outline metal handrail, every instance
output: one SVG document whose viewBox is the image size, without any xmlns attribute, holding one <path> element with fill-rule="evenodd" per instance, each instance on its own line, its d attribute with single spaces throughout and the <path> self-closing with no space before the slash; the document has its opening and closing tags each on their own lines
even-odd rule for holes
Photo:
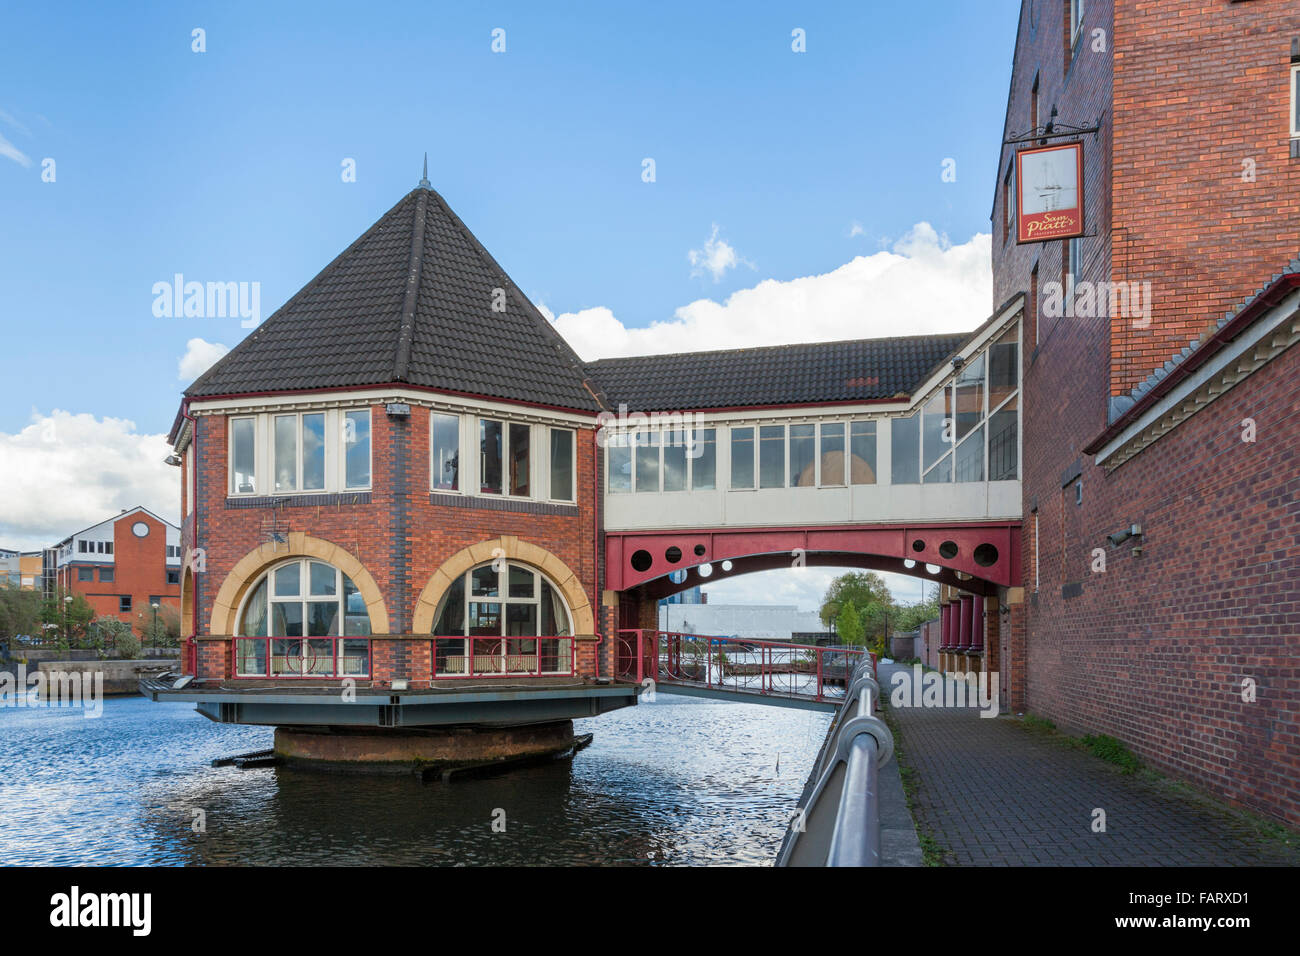
<svg viewBox="0 0 1300 956">
<path fill-rule="evenodd" d="M 879 693 L 873 661 L 868 655 L 856 669 L 844 703 L 832 722 L 810 780 L 811 789 L 806 791 L 778 855 L 777 866 L 879 866 L 880 860 L 879 769 L 893 757 L 894 741 L 888 726 L 874 712 Z"/>
</svg>

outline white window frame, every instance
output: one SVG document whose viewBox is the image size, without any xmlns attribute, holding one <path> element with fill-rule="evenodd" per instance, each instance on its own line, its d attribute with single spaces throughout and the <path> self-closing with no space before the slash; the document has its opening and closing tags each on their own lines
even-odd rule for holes
<svg viewBox="0 0 1300 956">
<path fill-rule="evenodd" d="M 254 415 L 240 416 L 231 416 L 228 420 L 227 442 L 228 450 L 227 462 L 228 480 L 227 495 L 234 497 L 254 497 L 259 494 L 258 487 L 261 481 L 261 460 L 264 456 L 260 452 L 261 443 L 259 437 L 261 430 L 260 416 Z M 236 485 L 234 454 L 235 445 L 234 434 L 236 423 L 242 421 L 251 421 L 253 426 L 253 482 L 251 491 L 240 491 Z"/>
<path fill-rule="evenodd" d="M 336 432 L 338 440 L 337 463 L 337 484 L 340 489 L 350 492 L 363 492 L 373 489 L 374 441 L 374 431 L 373 410 L 369 407 L 339 408 L 336 428 L 331 430 L 328 414 L 326 421 L 326 464 L 327 476 L 330 453 L 328 437 L 332 431 Z M 367 472 L 368 480 L 366 484 L 354 486 L 347 484 L 347 460 L 348 444 L 346 440 L 348 416 L 364 412 L 367 418 L 368 425 L 367 429 L 369 449 Z M 327 491 L 329 490 L 327 477 Z"/>
<path fill-rule="evenodd" d="M 533 424 L 490 414 L 477 414 L 472 417 L 473 447 L 475 451 L 476 472 L 474 479 L 474 496 L 486 498 L 497 498 L 520 501 L 538 499 L 538 463 L 537 430 Z M 482 491 L 482 464 L 481 421 L 497 422 L 502 426 L 501 489 L 500 493 Z M 509 490 L 510 433 L 511 426 L 521 425 L 529 429 L 528 495 L 511 494 Z M 575 488 L 576 484 L 576 471 L 575 467 Z"/>
<path fill-rule="evenodd" d="M 428 417 L 429 451 L 428 465 L 429 471 L 429 489 L 431 493 L 443 495 L 465 495 L 470 493 L 467 489 L 467 483 L 472 487 L 477 480 L 477 475 L 472 476 L 468 473 L 465 453 L 466 443 L 466 418 L 470 418 L 469 428 L 477 429 L 478 416 L 467 416 L 454 412 L 436 409 L 431 409 Z M 458 468 L 457 475 L 457 487 L 453 489 L 439 487 L 434 480 L 437 463 L 435 457 L 437 449 L 434 439 L 435 422 L 437 418 L 452 419 L 456 424 L 457 447 L 456 451 Z M 475 462 L 477 462 L 477 432 L 475 432 L 472 443 L 467 447 L 476 448 Z M 475 482 L 467 482 L 471 476 Z"/>
<path fill-rule="evenodd" d="M 578 473 L 576 429 L 559 426 L 547 426 L 545 451 L 546 461 L 546 490 L 547 500 L 560 503 L 573 504 L 577 501 Z M 570 447 L 571 487 L 571 497 L 567 498 L 556 497 L 552 486 L 554 475 L 553 462 L 551 458 L 551 445 L 552 437 L 555 432 L 564 432 L 568 434 Z"/>
<path fill-rule="evenodd" d="M 1289 124 L 1291 139 L 1300 138 L 1300 99 L 1300 64 L 1292 64 L 1290 72 L 1290 119 Z"/>
<path fill-rule="evenodd" d="M 1072 52 L 1082 32 L 1085 6 L 1085 0 L 1068 0 L 1071 22 L 1070 46 Z"/>
<path fill-rule="evenodd" d="M 281 496 L 324 494 L 329 492 L 330 476 L 330 438 L 331 432 L 326 410 L 277 411 L 270 414 L 269 429 L 271 472 L 271 494 Z M 297 471 L 294 488 L 287 490 L 275 490 L 275 477 L 278 472 L 276 457 L 275 424 L 279 418 L 296 418 L 296 465 Z M 304 466 L 305 468 L 303 418 L 308 415 L 319 415 L 322 419 L 322 434 L 324 442 L 322 468 L 322 488 L 304 489 Z"/>
</svg>

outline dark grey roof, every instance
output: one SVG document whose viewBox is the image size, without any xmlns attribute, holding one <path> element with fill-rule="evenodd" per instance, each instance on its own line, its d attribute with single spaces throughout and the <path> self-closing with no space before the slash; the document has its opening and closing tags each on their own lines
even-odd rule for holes
<svg viewBox="0 0 1300 956">
<path fill-rule="evenodd" d="M 188 388 L 185 394 L 192 397 L 406 383 L 439 390 L 588 411 L 599 409 L 584 381 L 583 363 L 522 293 L 437 193 L 422 186 L 410 192 L 301 290 Z M 505 311 L 492 308 L 502 298 L 495 290 L 504 290 Z"/>
<path fill-rule="evenodd" d="M 631 411 L 664 411 L 877 400 L 909 395 L 974 332 L 791 345 L 608 359 L 587 363 L 587 369 L 612 409 L 624 402 Z"/>
</svg>

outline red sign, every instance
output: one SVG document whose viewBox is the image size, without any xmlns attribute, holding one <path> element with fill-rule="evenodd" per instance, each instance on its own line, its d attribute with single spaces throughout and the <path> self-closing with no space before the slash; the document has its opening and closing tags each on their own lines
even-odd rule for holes
<svg viewBox="0 0 1300 956">
<path fill-rule="evenodd" d="M 1083 234 L 1083 158 L 1082 143 L 1075 143 L 1019 150 L 1016 155 L 1017 240 L 1019 244 L 1073 238 Z"/>
</svg>

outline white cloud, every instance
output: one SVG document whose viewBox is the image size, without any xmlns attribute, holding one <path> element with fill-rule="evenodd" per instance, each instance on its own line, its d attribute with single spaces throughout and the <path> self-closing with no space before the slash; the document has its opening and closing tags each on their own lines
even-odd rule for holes
<svg viewBox="0 0 1300 956">
<path fill-rule="evenodd" d="M 33 410 L 30 424 L 16 433 L 0 433 L 0 546 L 30 550 L 52 545 L 71 533 L 115 515 L 123 509 L 141 505 L 173 523 L 177 519 L 180 502 L 180 470 L 162 462 L 170 452 L 165 435 L 138 433 L 133 421 L 55 410 L 47 416 Z"/>
<path fill-rule="evenodd" d="M 228 347 L 218 343 L 210 343 L 201 338 L 191 338 L 187 343 L 186 353 L 178 361 L 178 379 L 191 383 L 230 351 Z"/>
<path fill-rule="evenodd" d="M 849 238 L 854 238 L 858 236 L 865 235 L 865 230 L 859 221 L 855 220 L 852 223 L 848 234 Z"/>
<path fill-rule="evenodd" d="M 600 306 L 555 316 L 555 326 L 583 359 L 916 334 L 957 332 L 972 329 L 990 315 L 992 294 L 989 234 L 979 234 L 956 246 L 925 221 L 916 225 L 889 250 L 858 257 L 828 273 L 782 281 L 767 279 L 752 287 L 734 292 L 722 303 L 702 298 L 677 309 L 672 319 L 641 328 L 627 328 L 608 307 Z"/>
<path fill-rule="evenodd" d="M 31 160 L 2 135 L 0 135 L 0 155 L 8 158 L 16 162 L 25 167 L 31 167 Z"/>
<path fill-rule="evenodd" d="M 740 257 L 732 246 L 718 238 L 719 227 L 715 222 L 710 236 L 701 249 L 688 251 L 688 259 L 692 266 L 692 276 L 703 276 L 706 272 L 712 277 L 714 282 L 718 282 L 728 270 L 744 264 L 753 269 L 753 264 Z"/>
</svg>

